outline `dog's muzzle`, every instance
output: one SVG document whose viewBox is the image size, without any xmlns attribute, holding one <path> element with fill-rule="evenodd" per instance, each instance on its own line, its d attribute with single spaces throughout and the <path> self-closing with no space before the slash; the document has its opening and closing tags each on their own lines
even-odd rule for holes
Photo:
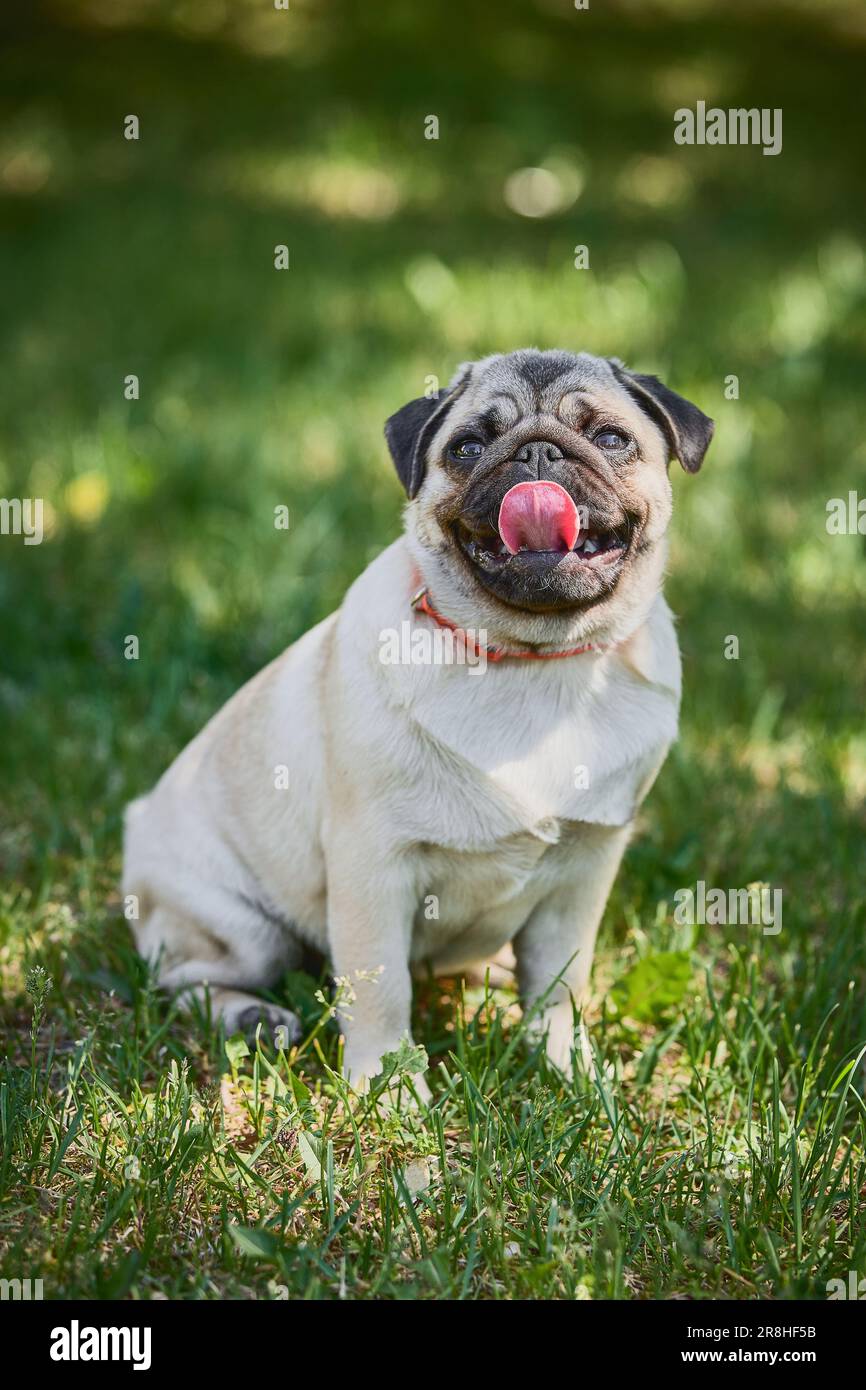
<svg viewBox="0 0 866 1390">
<path fill-rule="evenodd" d="M 582 494 L 570 477 L 577 470 L 554 445 L 542 443 L 531 445 L 532 457 L 515 456 L 511 464 L 557 473 L 572 484 L 570 488 L 549 477 L 517 481 L 479 518 L 471 508 L 458 519 L 456 532 L 459 545 L 484 584 L 504 600 L 518 606 L 543 610 L 595 601 L 613 588 L 630 544 L 631 522 L 606 488 L 604 497 L 588 493 L 586 502 L 576 502 L 572 491 Z"/>
</svg>

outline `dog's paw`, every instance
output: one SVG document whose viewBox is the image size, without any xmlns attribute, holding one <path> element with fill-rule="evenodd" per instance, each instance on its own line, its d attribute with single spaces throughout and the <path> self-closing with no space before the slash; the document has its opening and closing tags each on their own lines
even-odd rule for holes
<svg viewBox="0 0 866 1390">
<path fill-rule="evenodd" d="M 282 1049 L 286 1049 L 299 1041 L 302 1035 L 302 1026 L 297 1016 L 290 1010 L 263 1000 L 239 1010 L 234 1021 L 234 1031 L 241 1032 L 251 1041 L 255 1039 L 257 1028 L 261 1025 L 263 1034 L 269 1034 L 275 1046 Z"/>
<path fill-rule="evenodd" d="M 575 1025 L 571 1004 L 552 1009 L 539 1018 L 532 1019 L 528 1025 L 528 1034 L 533 1041 L 545 1038 L 545 1049 L 548 1060 L 567 1077 L 591 1073 L 593 1061 L 591 1045 L 587 1031 L 582 1021 Z"/>
<path fill-rule="evenodd" d="M 377 1108 L 384 1112 L 400 1109 L 412 1109 L 421 1106 L 426 1107 L 432 1102 L 432 1093 L 423 1073 L 419 1072 L 409 1077 L 404 1075 L 395 1079 L 378 1094 L 376 1100 Z M 350 1087 L 357 1095 L 364 1096 L 372 1090 L 378 1091 L 381 1086 L 381 1062 L 377 1060 L 367 1067 L 350 1065 L 344 1061 L 343 1073 Z"/>
<path fill-rule="evenodd" d="M 414 1109 L 420 1107 L 426 1108 L 432 1103 L 432 1092 L 423 1074 L 419 1073 L 408 1077 L 404 1076 L 388 1086 L 379 1099 L 379 1104 L 388 1109 Z"/>
</svg>

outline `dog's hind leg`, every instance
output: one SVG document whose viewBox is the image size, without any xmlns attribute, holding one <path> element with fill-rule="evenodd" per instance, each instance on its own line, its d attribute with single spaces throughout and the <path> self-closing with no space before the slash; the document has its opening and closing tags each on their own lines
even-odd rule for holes
<svg viewBox="0 0 866 1390">
<path fill-rule="evenodd" d="M 302 946 L 281 923 L 247 908 L 243 922 L 230 932 L 212 931 L 199 922 L 171 909 L 156 905 L 141 924 L 134 924 L 138 950 L 156 967 L 159 984 L 175 995 L 183 1007 L 209 1006 L 212 1018 L 222 1020 L 227 1034 L 242 1032 L 252 1038 L 260 1022 L 278 1045 L 286 1046 L 300 1038 L 301 1027 L 296 1015 L 288 1009 L 260 998 L 252 991 L 269 987 L 283 971 L 301 963 Z"/>
<path fill-rule="evenodd" d="M 254 1038 L 260 1023 L 265 1034 L 269 1034 L 278 1047 L 286 1048 L 300 1040 L 302 1029 L 298 1017 L 288 1009 L 245 992 L 207 984 L 199 984 L 183 988 L 177 995 L 178 1004 L 190 1009 L 198 1003 L 206 1013 L 209 1009 L 211 1018 L 222 1020 L 226 1035 L 242 1033 L 249 1039 Z"/>
</svg>

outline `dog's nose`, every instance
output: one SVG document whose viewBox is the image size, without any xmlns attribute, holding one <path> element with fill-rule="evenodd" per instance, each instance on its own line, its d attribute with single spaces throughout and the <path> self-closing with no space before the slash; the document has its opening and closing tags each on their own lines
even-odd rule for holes
<svg viewBox="0 0 866 1390">
<path fill-rule="evenodd" d="M 548 441 L 539 440 L 528 442 L 519 449 L 514 456 L 514 461 L 521 464 L 528 464 L 537 477 L 541 479 L 541 469 L 545 464 L 564 459 L 564 455 L 557 445 Z"/>
</svg>

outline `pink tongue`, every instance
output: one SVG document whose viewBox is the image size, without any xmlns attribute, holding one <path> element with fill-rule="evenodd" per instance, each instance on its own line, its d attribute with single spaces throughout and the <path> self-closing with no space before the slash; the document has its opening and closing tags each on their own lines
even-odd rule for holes
<svg viewBox="0 0 866 1390">
<path fill-rule="evenodd" d="M 515 554 L 520 550 L 565 552 L 573 549 L 578 537 L 580 528 L 576 506 L 568 493 L 554 481 L 520 482 L 507 492 L 500 506 L 498 527 L 501 538 L 510 553 Z"/>
</svg>

